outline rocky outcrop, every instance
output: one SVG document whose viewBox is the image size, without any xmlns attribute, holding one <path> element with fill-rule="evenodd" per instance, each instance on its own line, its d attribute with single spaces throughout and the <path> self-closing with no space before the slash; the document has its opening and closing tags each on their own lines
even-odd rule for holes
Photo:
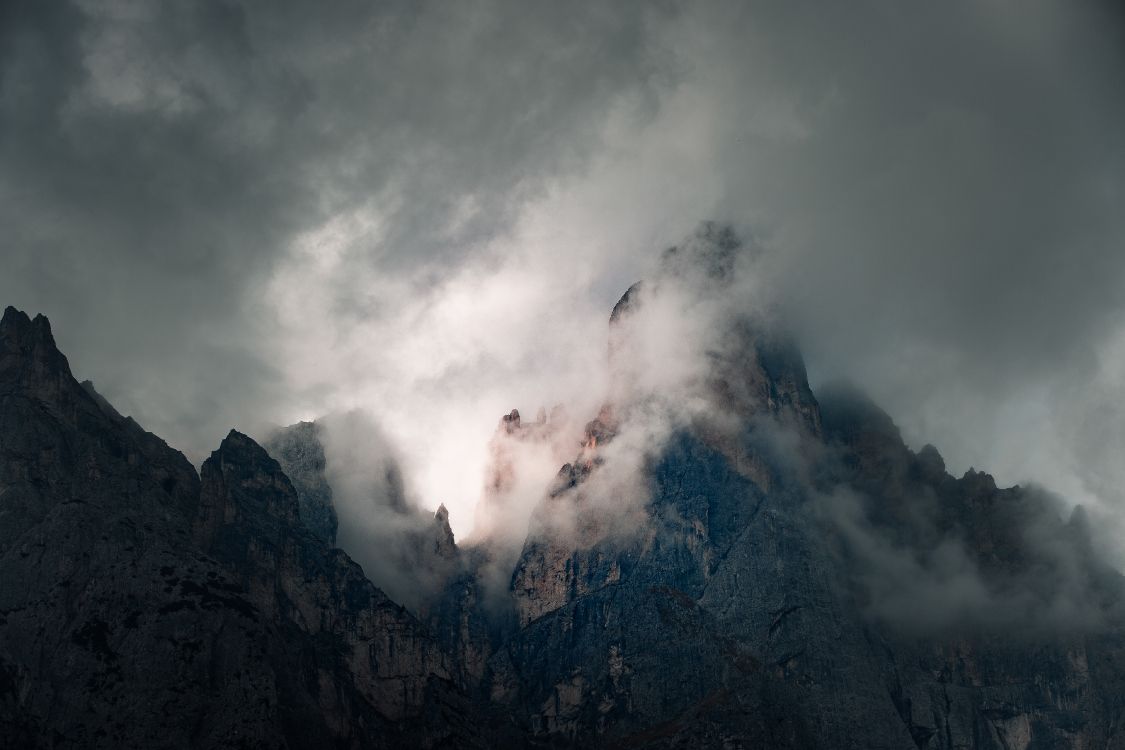
<svg viewBox="0 0 1125 750">
<path fill-rule="evenodd" d="M 937 449 L 927 445 L 915 454 L 904 445 L 889 417 L 852 387 L 826 388 L 821 401 L 829 444 L 839 451 L 843 485 L 860 492 L 864 502 L 857 509 L 864 534 L 847 539 L 840 557 L 856 575 L 852 581 L 881 640 L 890 695 L 918 747 L 1123 747 L 1125 737 L 1119 729 L 1123 706 L 1118 687 L 1125 672 L 1125 645 L 1122 578 L 1093 551 L 1081 507 L 1065 522 L 1055 499 L 1034 488 L 998 488 L 990 475 L 971 470 L 959 478 L 948 475 Z M 869 555 L 872 547 L 893 552 L 887 563 L 906 566 L 910 588 L 886 579 Z"/>
<path fill-rule="evenodd" d="M 184 457 L 110 408 L 94 391 L 75 382 L 44 318 L 31 319 L 9 307 L 0 326 L 0 665 L 0 744 L 10 747 L 269 747 L 474 745 L 480 732 L 461 693 L 452 686 L 444 653 L 420 623 L 384 596 L 341 551 L 331 550 L 301 523 L 295 491 L 276 463 L 246 437 L 233 432 L 204 466 L 202 481 Z"/>
<path fill-rule="evenodd" d="M 511 583 L 520 621 L 523 626 L 579 597 L 617 583 L 641 561 L 673 555 L 659 565 L 674 568 L 691 560 L 684 574 L 708 576 L 730 543 L 728 524 L 744 521 L 747 503 L 755 506 L 763 492 L 781 494 L 773 444 L 777 432 L 790 431 L 798 446 L 802 438 L 815 442 L 822 435 L 819 407 L 808 383 L 803 360 L 791 340 L 747 316 L 716 322 L 723 330 L 701 356 L 707 360 L 705 380 L 690 378 L 675 384 L 681 398 L 698 402 L 675 434 L 660 434 L 667 425 L 652 413 L 666 408 L 657 395 L 634 386 L 631 376 L 638 363 L 613 363 L 613 359 L 634 357 L 631 336 L 645 336 L 644 317 L 662 285 L 676 284 L 675 294 L 683 294 L 684 276 L 698 276 L 721 289 L 730 283 L 740 245 L 729 234 L 705 226 L 689 245 L 667 251 L 656 286 L 643 281 L 632 286 L 614 307 L 610 319 L 610 355 L 616 401 L 604 405 L 587 425 L 579 454 L 563 466 L 534 517 Z M 708 466 L 720 486 L 709 488 L 709 502 L 722 507 L 669 507 L 661 499 L 661 466 L 680 451 L 691 455 L 683 459 L 685 470 Z M 626 449 L 638 465 L 634 476 L 587 484 L 600 473 L 607 449 L 620 434 L 640 445 Z M 698 291 L 699 277 L 688 278 L 689 291 Z M 517 411 L 504 424 L 519 420 Z"/>
<path fill-rule="evenodd" d="M 952 478 L 935 448 L 909 451 L 891 420 L 857 392 L 830 388 L 819 401 L 807 383 L 799 351 L 786 339 L 744 318 L 711 356 L 706 390 L 713 408 L 676 430 L 643 462 L 644 502 L 639 509 L 595 484 L 613 466 L 599 449 L 628 434 L 630 403 L 606 410 L 617 418 L 567 466 L 546 495 L 514 573 L 512 587 L 520 624 L 490 661 L 492 699 L 510 707 L 525 732 L 540 740 L 609 747 L 692 747 L 704 744 L 738 747 L 940 748 L 1121 747 L 1123 625 L 1121 577 L 1097 559 L 1079 514 L 1065 523 L 1046 494 L 1024 488 L 1002 489 L 980 471 Z M 644 286 L 632 288 L 614 310 L 612 325 L 620 328 L 644 311 Z M 611 357 L 623 347 L 621 328 L 611 339 Z M 628 510 L 626 524 L 608 520 Z M 709 264 L 722 277 L 728 264 Z"/>
<path fill-rule="evenodd" d="M 1121 586 L 1110 579 L 1080 600 L 1091 606 L 1100 595 L 1100 624 L 1093 628 L 1078 611 L 1076 623 L 1016 622 L 1001 612 L 996 620 L 987 613 L 971 629 L 955 629 L 939 609 L 957 605 L 928 591 L 932 629 L 872 607 L 872 597 L 882 595 L 867 563 L 845 549 L 852 540 L 823 509 L 824 499 L 790 476 L 764 493 L 700 438 L 685 432 L 672 442 L 656 466 L 647 526 L 640 535 L 603 541 L 559 557 L 544 556 L 529 543 L 513 584 L 517 598 L 535 591 L 565 591 L 545 607 L 540 597 L 493 663 L 493 695 L 512 706 L 529 734 L 592 746 L 690 747 L 703 740 L 735 746 L 984 748 L 1117 746 L 1122 707 L 1117 695 L 1123 668 L 1121 621 L 1107 602 L 1120 601 Z M 980 531 L 965 543 L 982 560 L 1007 556 L 1006 569 L 1024 570 L 1028 577 L 1004 579 L 1027 584 L 1060 563 L 1024 535 L 1014 548 Z M 988 481 L 945 478 L 961 495 L 964 526 L 988 530 L 990 514 L 1020 514 L 973 493 L 991 493 Z M 1012 592 L 1001 589 L 984 606 L 1004 609 Z M 925 456 L 915 471 L 934 471 L 932 456 Z M 1085 572 L 1095 577 L 1108 575 L 1094 567 Z M 1058 523 L 1059 538 L 1066 538 L 1066 524 Z M 1035 507 L 1026 512 L 1046 523 Z M 974 622 L 963 610 L 959 623 Z M 1020 596 L 1041 595 L 1034 587 Z M 885 533 L 904 533 L 894 524 Z"/>
<path fill-rule="evenodd" d="M 274 431 L 263 444 L 295 488 L 302 524 L 330 547 L 339 544 L 351 558 L 362 564 L 366 576 L 416 615 L 425 617 L 450 579 L 459 573 L 462 564 L 444 505 L 433 514 L 416 507 L 406 496 L 399 465 L 380 433 L 359 413 L 336 415 L 314 422 L 302 422 Z M 352 522 L 337 536 L 339 518 Z M 335 436 L 335 454 L 329 448 L 330 430 Z M 342 485 L 335 490 L 329 481 L 330 474 Z M 343 451 L 338 444 L 343 440 L 353 441 Z"/>
<path fill-rule="evenodd" d="M 521 627 L 493 660 L 494 695 L 511 705 L 528 733 L 589 746 L 690 747 L 702 741 L 737 746 L 804 747 L 996 748 L 1121 746 L 1122 618 L 1120 577 L 1096 561 L 1073 522 L 1064 524 L 1036 494 L 1020 489 L 1001 490 L 979 472 L 957 479 L 947 475 L 934 448 L 912 454 L 880 412 L 865 426 L 840 411 L 831 394 L 823 413 L 828 440 L 801 473 L 776 467 L 768 493 L 701 436 L 685 431 L 669 442 L 652 469 L 651 501 L 641 530 L 551 556 L 529 542 L 514 579 L 515 597 L 529 597 Z M 943 558 L 927 558 L 927 547 L 953 544 L 962 544 L 965 557 L 955 584 L 974 574 L 988 597 L 957 602 L 957 587 L 940 588 Z M 898 552 L 888 563 L 922 560 L 905 581 L 879 569 L 855 549 L 860 542 Z M 915 597 L 913 617 L 888 606 L 888 592 Z M 856 517 L 840 515 L 846 492 L 863 499 Z M 1078 605 L 1070 621 L 1049 618 L 1072 602 Z M 922 523 L 932 499 L 939 498 L 937 515 Z M 541 592 L 563 592 L 546 603 Z"/>
<path fill-rule="evenodd" d="M 263 444 L 268 453 L 278 461 L 283 471 L 290 480 L 297 492 L 300 515 L 305 526 L 330 546 L 335 546 L 338 526 L 338 519 L 332 498 L 332 489 L 326 478 L 326 459 L 321 434 L 323 428 L 317 422 L 300 422 L 289 427 L 274 431 Z"/>
<path fill-rule="evenodd" d="M 475 535 L 501 546 L 518 548 L 526 531 L 527 516 L 521 514 L 526 494 L 540 491 L 545 483 L 539 473 L 544 466 L 556 467 L 572 455 L 580 435 L 563 406 L 556 406 L 548 413 L 541 407 L 534 421 L 524 420 L 517 408 L 502 416 L 488 446 L 488 461 L 485 472 L 485 482 L 475 514 Z"/>
<path fill-rule="evenodd" d="M 363 724 L 364 710 L 376 706 L 380 714 L 394 722 L 421 715 L 434 690 L 452 692 L 449 681 L 451 670 L 444 653 L 423 626 L 365 578 L 361 569 L 342 552 L 331 548 L 301 524 L 296 492 L 276 461 L 251 439 L 233 430 L 203 466 L 200 512 L 195 536 L 200 547 L 234 572 L 252 605 L 269 621 L 291 631 L 306 654 L 304 663 L 284 661 L 285 651 L 277 654 L 279 663 L 301 667 L 284 673 L 289 691 L 305 703 L 295 709 L 347 732 L 344 737 L 354 741 L 353 728 Z M 332 689 L 310 691 L 312 696 L 301 696 L 309 681 Z"/>
</svg>

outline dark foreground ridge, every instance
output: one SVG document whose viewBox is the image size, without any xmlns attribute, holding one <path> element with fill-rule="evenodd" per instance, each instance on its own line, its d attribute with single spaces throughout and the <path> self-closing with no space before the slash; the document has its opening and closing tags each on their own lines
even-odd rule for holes
<svg viewBox="0 0 1125 750">
<path fill-rule="evenodd" d="M 610 404 L 586 427 L 586 443 L 550 489 L 499 595 L 484 582 L 498 557 L 486 546 L 458 548 L 440 511 L 410 542 L 444 582 L 429 599 L 407 610 L 386 596 L 335 543 L 338 525 L 317 428 L 306 424 L 270 441 L 272 454 L 233 430 L 197 473 L 186 459 L 73 378 L 45 320 L 8 308 L 0 325 L 0 747 L 362 748 L 367 747 L 872 748 L 1125 748 L 1125 653 L 1120 576 L 1098 561 L 1081 510 L 1064 522 L 1050 497 L 1030 489 L 999 489 L 986 473 L 950 477 L 936 449 L 908 450 L 890 418 L 853 389 L 841 387 L 813 396 L 796 348 L 742 320 L 729 350 L 719 353 L 707 393 L 738 419 L 698 420 L 674 433 L 644 467 L 649 499 L 617 529 L 609 529 L 588 487 L 603 467 L 599 449 L 629 428 L 629 404 Z M 572 513 L 574 533 L 562 537 L 545 521 L 561 507 Z M 616 327 L 645 307 L 636 291 L 613 313 Z M 530 439 L 508 423 L 503 439 Z"/>
</svg>

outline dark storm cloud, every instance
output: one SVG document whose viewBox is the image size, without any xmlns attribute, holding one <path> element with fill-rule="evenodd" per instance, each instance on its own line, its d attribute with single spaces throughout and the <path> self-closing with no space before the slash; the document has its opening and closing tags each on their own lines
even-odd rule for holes
<svg viewBox="0 0 1125 750">
<path fill-rule="evenodd" d="M 1125 159 L 1124 47 L 1116 27 L 1121 15 L 1078 5 L 977 3 L 917 7 L 907 14 L 898 5 L 878 4 L 859 12 L 841 7 L 813 17 L 793 11 L 780 17 L 761 46 L 777 50 L 770 60 L 783 74 L 776 88 L 790 99 L 802 131 L 787 143 L 780 140 L 750 159 L 774 179 L 767 184 L 745 171 L 727 194 L 735 208 L 750 206 L 801 256 L 798 308 L 840 306 L 849 325 L 858 316 L 872 328 L 870 342 L 912 336 L 954 351 L 981 384 L 1003 390 L 1010 371 L 1054 367 L 1083 352 L 1114 321 L 1106 315 L 1125 303 L 1125 255 L 1122 251 Z M 817 40 L 816 51 L 773 43 L 800 33 Z M 736 102 L 733 113 L 753 113 L 754 102 Z M 829 272 L 809 272 L 813 263 Z"/>
<path fill-rule="evenodd" d="M 1091 4 L 986 2 L 906 6 L 888 3 L 836 5 L 813 13 L 798 4 L 779 5 L 763 16 L 759 5 L 716 9 L 701 27 L 736 31 L 701 35 L 712 51 L 699 53 L 698 78 L 719 105 L 717 148 L 724 187 L 716 214 L 751 225 L 775 255 L 774 284 L 791 321 L 802 328 L 815 375 L 830 378 L 846 371 L 870 388 L 917 442 L 939 441 L 962 470 L 972 463 L 993 466 L 1012 482 L 1046 469 L 1040 480 L 1053 483 L 1051 473 L 1077 471 L 1082 484 L 1098 467 L 1071 452 L 1074 414 L 1085 413 L 1086 394 L 1098 389 L 1102 403 L 1118 401 L 1123 387 L 1098 382 L 1122 330 L 1125 284 L 1125 18 L 1118 6 Z M 1086 441 L 1125 447 L 1121 427 L 1103 429 Z"/>
<path fill-rule="evenodd" d="M 61 338 L 81 370 L 100 379 L 108 395 L 161 427 L 177 422 L 176 438 L 207 421 L 197 417 L 224 405 L 230 395 L 246 398 L 248 385 L 268 385 L 269 369 L 244 350 L 237 296 L 243 281 L 284 233 L 287 219 L 275 207 L 292 208 L 294 201 L 269 182 L 264 162 L 219 131 L 216 107 L 200 88 L 192 105 L 175 112 L 152 91 L 142 91 L 124 104 L 102 98 L 89 64 L 100 27 L 78 9 L 32 3 L 4 24 L 2 185 L 5 265 L 15 271 L 5 275 L 3 293 L 18 304 L 47 312 L 57 319 Z M 106 44 L 119 62 L 157 76 L 141 50 L 133 50 L 128 33 Z M 159 41 L 175 51 L 177 34 L 168 33 Z M 160 414 L 157 405 L 170 405 L 171 414 Z"/>
<path fill-rule="evenodd" d="M 447 501 L 453 523 L 471 517 L 485 445 L 498 414 L 555 403 L 558 393 L 597 401 L 606 311 L 662 250 L 705 218 L 734 221 L 763 248 L 757 293 L 771 297 L 803 335 L 814 379 L 850 374 L 890 411 L 913 443 L 938 443 L 953 470 L 983 465 L 1005 482 L 1032 478 L 1065 494 L 1109 501 L 1125 479 L 1114 457 L 1125 451 L 1125 430 L 1103 406 L 1125 400 L 1125 22 L 1115 5 L 996 1 L 933 4 L 673 3 L 659 5 L 506 3 L 6 3 L 0 21 L 0 299 L 49 316 L 79 375 L 93 378 L 111 401 L 181 447 L 202 453 L 232 426 L 314 417 L 333 409 L 367 407 L 403 445 L 408 478 L 434 473 L 418 490 L 430 508 Z"/>
<path fill-rule="evenodd" d="M 390 268 L 450 258 L 451 249 L 498 232 L 542 179 L 580 161 L 602 112 L 623 89 L 643 92 L 653 68 L 639 50 L 649 10 L 591 7 L 472 5 L 124 3 L 7 4 L 2 29 L 0 103 L 0 222 L 5 228 L 0 294 L 6 302 L 49 313 L 81 373 L 95 377 L 109 398 L 179 444 L 201 451 L 232 420 L 247 420 L 277 396 L 276 363 L 264 363 L 254 341 L 271 322 L 248 302 L 247 290 L 282 255 L 295 234 L 369 200 L 392 206 L 383 260 Z M 363 315 L 363 302 L 341 274 L 337 303 L 342 313 Z M 450 213 L 469 195 L 476 209 L 452 239 L 447 231 Z"/>
</svg>

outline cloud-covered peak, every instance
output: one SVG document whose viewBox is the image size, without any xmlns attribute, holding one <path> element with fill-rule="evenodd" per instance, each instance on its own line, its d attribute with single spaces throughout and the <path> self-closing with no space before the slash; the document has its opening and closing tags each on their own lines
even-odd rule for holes
<svg viewBox="0 0 1125 750">
<path fill-rule="evenodd" d="M 667 266 L 708 279 L 754 256 L 753 297 L 797 329 L 815 381 L 845 374 L 864 384 L 899 422 L 908 441 L 939 440 L 952 468 L 987 464 L 1009 479 L 1036 478 L 1101 505 L 1125 482 L 1115 459 L 1125 442 L 1111 404 L 1120 402 L 1125 264 L 1121 252 L 1125 144 L 1122 133 L 1120 10 L 1108 3 L 950 4 L 908 12 L 873 5 L 806 12 L 799 4 L 573 4 L 560 8 L 499 1 L 469 7 L 402 4 L 309 8 L 287 3 L 172 6 L 127 2 L 10 5 L 0 20 L 0 223 L 6 230 L 0 301 L 50 314 L 74 363 L 120 408 L 201 460 L 233 422 L 251 433 L 333 411 L 368 408 L 401 440 L 405 466 L 430 508 L 446 501 L 454 527 L 468 529 L 483 471 L 487 444 L 496 413 L 567 401 L 595 411 L 606 384 L 604 315 L 625 288 Z M 733 223 L 748 249 L 694 256 L 680 240 L 703 216 Z M 427 473 L 425 456 L 443 455 L 444 472 Z"/>
</svg>

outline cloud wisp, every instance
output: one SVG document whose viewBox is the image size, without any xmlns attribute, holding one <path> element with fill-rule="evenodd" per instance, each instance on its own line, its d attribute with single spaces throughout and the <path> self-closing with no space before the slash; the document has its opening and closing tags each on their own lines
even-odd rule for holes
<svg viewBox="0 0 1125 750">
<path fill-rule="evenodd" d="M 595 414 L 610 385 L 605 316 L 623 290 L 657 266 L 659 253 L 706 216 L 735 222 L 762 250 L 751 295 L 799 331 L 814 380 L 850 375 L 896 416 L 910 443 L 937 442 L 956 469 L 986 465 L 1005 484 L 1030 478 L 1089 505 L 1120 505 L 1125 428 L 1104 405 L 1121 402 L 1125 331 L 1125 112 L 1120 9 L 1111 4 L 968 2 L 906 8 L 875 3 L 810 11 L 803 3 L 529 5 L 496 1 L 468 6 L 342 3 L 313 10 L 301 4 L 8 3 L 0 13 L 0 222 L 6 227 L 0 293 L 6 303 L 49 314 L 77 369 L 122 410 L 198 458 L 232 426 L 250 431 L 359 407 L 373 414 L 402 456 L 405 482 L 428 508 L 446 502 L 459 535 L 472 532 L 497 417 L 567 402 L 575 415 Z M 645 377 L 686 375 L 655 369 Z"/>
</svg>

